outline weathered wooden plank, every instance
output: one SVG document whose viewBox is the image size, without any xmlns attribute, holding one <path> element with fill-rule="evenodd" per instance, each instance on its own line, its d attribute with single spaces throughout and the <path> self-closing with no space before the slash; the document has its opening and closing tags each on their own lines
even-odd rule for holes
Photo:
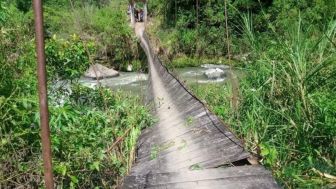
<svg viewBox="0 0 336 189">
<path fill-rule="evenodd" d="M 193 119 L 192 123 L 187 121 L 189 120 L 185 120 L 173 121 L 170 127 L 168 126 L 161 126 L 158 128 L 152 127 L 156 129 L 151 129 L 147 131 L 148 130 L 144 131 L 147 132 L 139 138 L 139 143 L 143 143 L 150 138 L 160 134 L 160 133 L 159 129 L 164 129 L 165 132 L 169 130 L 170 129 L 179 128 L 183 128 L 183 130 L 186 131 L 182 133 L 186 133 L 190 131 L 194 131 L 197 129 L 198 131 L 203 130 L 209 131 L 210 130 L 215 130 L 215 129 L 212 125 L 215 124 L 217 123 L 212 121 L 208 119 L 201 119 L 202 117 L 198 118 L 200 119 Z M 214 128 L 214 129 L 210 129 L 213 128 Z"/>
<path fill-rule="evenodd" d="M 147 184 L 151 185 L 162 184 L 176 183 L 183 182 L 189 182 L 202 180 L 219 179 L 225 179 L 223 178 L 230 179 L 236 177 L 240 178 L 241 177 L 249 176 L 264 175 L 270 175 L 271 173 L 261 166 L 240 166 L 238 167 L 231 167 L 212 169 L 197 170 L 182 172 L 184 173 L 178 172 L 163 173 L 149 174 L 147 177 Z"/>
<path fill-rule="evenodd" d="M 238 161 L 249 156 L 243 149 L 231 144 L 225 147 L 217 145 L 213 145 L 213 147 L 204 148 L 200 148 L 190 152 L 181 152 L 175 151 L 164 156 L 157 155 L 154 160 L 138 162 L 132 171 L 136 171 L 138 173 L 143 173 L 152 170 L 158 169 L 160 170 L 173 171 L 181 169 L 188 169 L 193 167 L 191 166 L 198 166 L 202 168 L 210 168 L 217 167 L 221 165 L 230 163 L 231 162 Z"/>
<path fill-rule="evenodd" d="M 180 133 L 175 132 L 176 136 L 171 137 L 172 139 L 170 140 L 169 139 L 165 139 L 167 136 L 164 132 L 162 137 L 160 132 L 152 132 L 153 134 L 148 137 L 145 138 L 138 143 L 138 158 L 143 158 L 144 156 L 148 156 L 148 155 L 153 147 L 154 146 L 161 146 L 173 140 L 179 141 L 195 139 L 194 140 L 195 143 L 210 139 L 211 138 L 224 138 L 221 133 L 216 133 L 213 135 L 206 135 L 206 134 L 211 131 L 205 130 L 197 130 L 197 126 L 196 128 L 193 128 L 193 126 L 188 126 L 187 130 L 179 132 Z M 233 137 L 228 131 L 226 136 L 231 138 Z M 203 127 L 208 127 L 205 125 L 209 124 L 213 124 L 210 122 L 203 124 Z"/>
<path fill-rule="evenodd" d="M 165 132 L 161 134 L 158 130 L 153 130 L 152 132 L 148 133 L 148 137 L 144 138 L 139 141 L 139 146 L 138 146 L 141 158 L 147 155 L 153 146 L 162 146 L 166 143 L 168 143 L 172 141 L 193 140 L 192 143 L 197 143 L 202 141 L 213 140 L 230 139 L 230 141 L 238 146 L 242 146 L 239 141 L 235 141 L 235 137 L 232 133 L 225 129 L 223 132 L 218 132 L 217 128 L 212 126 L 213 124 L 217 124 L 220 122 L 214 122 L 205 119 L 201 119 L 202 123 L 195 122 L 190 125 L 174 126 L 181 128 L 175 130 L 169 134 Z M 167 128 L 168 130 L 173 128 Z"/>
<path fill-rule="evenodd" d="M 212 125 L 212 121 L 208 121 L 201 124 L 195 124 L 190 126 L 184 125 L 178 127 L 187 127 L 179 130 L 177 130 L 176 129 L 174 133 L 167 134 L 166 132 L 161 133 L 161 132 L 152 131 L 153 135 L 148 136 L 150 137 L 143 138 L 143 140 L 139 141 L 139 145 L 138 147 L 140 152 L 142 150 L 144 146 L 151 145 L 155 145 L 155 144 L 159 145 L 163 143 L 166 143 L 172 140 L 177 139 L 193 139 L 202 140 L 206 140 L 206 137 L 210 138 L 213 137 L 229 138 L 234 141 L 234 136 L 228 131 L 227 131 L 223 133 L 217 132 L 216 128 L 208 126 L 209 124 Z M 239 143 L 237 143 L 238 146 L 242 145 Z"/>
<path fill-rule="evenodd" d="M 171 158 L 168 156 L 176 156 L 175 154 L 190 156 L 194 153 L 202 149 L 207 149 L 218 148 L 215 150 L 221 150 L 224 148 L 228 148 L 231 146 L 237 146 L 228 138 L 224 138 L 219 134 L 211 136 L 209 135 L 196 138 L 191 138 L 188 134 L 187 136 L 183 135 L 180 137 L 157 145 L 153 145 L 141 156 L 139 156 L 137 162 L 145 161 L 149 161 L 153 152 L 158 154 L 156 155 L 161 157 L 166 156 L 165 158 Z M 218 151 L 214 153 L 221 154 Z M 154 151 L 157 150 L 157 152 Z"/>
<path fill-rule="evenodd" d="M 160 188 L 169 189 L 189 189 L 193 188 L 198 189 L 202 188 L 205 189 L 211 189 L 215 188 L 224 189 L 277 189 L 279 188 L 273 180 L 272 182 L 272 177 L 270 176 L 248 176 L 250 177 L 239 178 L 241 179 L 235 178 L 233 178 L 229 180 L 227 179 L 219 179 L 205 180 L 190 182 L 161 185 L 149 186 L 148 185 L 144 188 L 151 189 L 162 189 Z"/>
<path fill-rule="evenodd" d="M 185 130 L 195 127 L 201 127 L 206 123 L 213 123 L 208 119 L 201 119 L 202 116 L 204 116 L 206 115 L 201 113 L 203 112 L 200 113 L 194 117 L 192 123 L 188 122 L 188 119 L 182 120 L 179 119 L 172 121 L 170 126 L 158 125 L 155 126 L 151 128 L 145 130 L 144 133 L 140 135 L 138 142 L 141 144 L 146 143 L 146 141 L 151 142 L 152 142 L 152 138 L 159 137 L 158 135 L 163 131 L 160 130 L 164 130 L 166 132 L 170 129 L 178 128 L 182 128 Z M 196 119 L 197 116 L 201 116 L 197 118 Z M 207 127 L 204 129 L 208 129 Z"/>
<path fill-rule="evenodd" d="M 144 176 L 133 176 L 127 178 L 128 182 L 126 183 L 140 183 L 139 185 L 135 184 L 133 186 L 129 185 L 123 188 L 189 188 L 233 188 L 265 188 L 270 189 L 275 188 L 279 188 L 276 183 L 274 179 L 271 177 L 271 173 L 260 166 L 240 166 L 238 167 L 228 167 L 224 169 L 221 168 L 213 169 L 196 170 L 192 171 L 176 172 L 150 173 L 144 178 Z M 143 185 L 145 179 L 147 184 Z M 139 182 L 140 179 L 143 182 Z"/>
<path fill-rule="evenodd" d="M 201 116 L 206 115 L 206 111 L 202 108 L 198 108 L 198 105 L 194 105 L 196 106 L 191 106 L 185 109 L 185 111 L 181 112 L 178 113 L 178 114 L 171 116 L 167 116 L 166 118 L 162 118 L 158 121 L 160 121 L 160 125 L 165 125 L 166 122 L 169 122 L 177 120 L 178 121 L 180 120 L 185 121 L 189 121 L 187 120 L 193 121 L 197 119 L 197 118 Z M 204 119 L 207 119 L 205 116 Z"/>
</svg>

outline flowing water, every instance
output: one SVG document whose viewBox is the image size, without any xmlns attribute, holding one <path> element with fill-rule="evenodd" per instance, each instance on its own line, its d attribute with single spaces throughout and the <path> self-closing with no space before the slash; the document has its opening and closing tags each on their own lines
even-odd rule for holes
<svg viewBox="0 0 336 189">
<path fill-rule="evenodd" d="M 224 82 L 227 78 L 225 75 L 222 77 L 215 79 L 211 79 L 209 78 L 204 74 L 206 70 L 215 68 L 219 68 L 226 72 L 227 68 L 222 65 L 213 65 L 209 67 L 208 66 L 198 67 L 190 67 L 174 69 L 173 71 L 181 80 L 187 84 L 190 83 L 197 83 L 201 84 L 214 83 L 220 83 Z"/>
<path fill-rule="evenodd" d="M 94 88 L 100 84 L 101 86 L 111 88 L 109 89 L 116 90 L 122 90 L 128 92 L 134 92 L 135 94 L 141 92 L 141 93 L 146 90 L 146 85 L 148 78 L 148 74 L 135 72 L 119 72 L 120 75 L 117 77 L 103 79 L 99 80 L 99 84 L 96 79 L 86 78 L 87 77 L 82 77 L 79 82 L 85 86 L 89 87 Z"/>
<path fill-rule="evenodd" d="M 144 73 L 132 72 L 120 72 L 120 76 L 112 78 L 108 78 L 99 80 L 100 85 L 106 87 L 110 88 L 113 90 L 120 90 L 133 93 L 138 95 L 141 94 L 145 95 L 147 91 L 147 86 L 148 74 Z M 203 65 L 200 67 L 190 67 L 173 69 L 173 71 L 181 80 L 187 84 L 196 83 L 202 84 L 213 83 L 221 83 L 226 81 L 226 76 L 224 75 L 223 77 L 215 79 L 210 79 L 204 74 L 206 70 L 215 68 L 219 68 L 225 71 L 229 68 L 224 65 Z M 98 85 L 97 80 L 83 77 L 79 82 L 85 86 L 89 87 L 94 88 Z"/>
</svg>

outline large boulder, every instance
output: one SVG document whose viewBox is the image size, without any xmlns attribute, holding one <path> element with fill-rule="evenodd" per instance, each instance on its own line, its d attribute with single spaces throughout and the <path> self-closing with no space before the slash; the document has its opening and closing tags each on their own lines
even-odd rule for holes
<svg viewBox="0 0 336 189">
<path fill-rule="evenodd" d="M 213 68 L 215 69 L 209 69 L 204 72 L 204 75 L 209 79 L 216 79 L 224 77 L 226 74 L 226 72 L 221 69 L 217 68 Z"/>
<path fill-rule="evenodd" d="M 84 75 L 86 77 L 94 79 L 99 79 L 115 77 L 119 76 L 119 72 L 113 69 L 108 68 L 100 64 L 93 64 L 95 65 L 91 65 L 89 69 L 88 69 Z"/>
</svg>

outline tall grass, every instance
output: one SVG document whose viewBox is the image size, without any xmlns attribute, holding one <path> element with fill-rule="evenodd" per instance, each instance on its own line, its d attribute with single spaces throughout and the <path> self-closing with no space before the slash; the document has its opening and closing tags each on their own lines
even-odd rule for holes
<svg viewBox="0 0 336 189">
<path fill-rule="evenodd" d="M 241 31 L 244 35 L 245 39 L 245 41 L 249 42 L 249 47 L 254 50 L 256 51 L 259 50 L 257 45 L 260 44 L 256 41 L 255 32 L 254 34 L 253 24 L 252 15 L 249 13 L 245 14 L 241 14 L 241 21 L 242 19 L 241 26 Z"/>
<path fill-rule="evenodd" d="M 235 116 L 235 112 L 229 111 L 233 108 L 227 101 L 231 95 L 230 86 L 226 85 L 204 86 L 193 86 L 196 93 L 205 99 L 217 114 L 223 117 L 241 137 L 250 151 L 260 155 L 260 162 L 270 168 L 280 183 L 287 188 L 308 188 L 333 187 L 335 182 L 336 166 L 336 97 L 335 86 L 336 80 L 336 75 L 335 20 L 327 23 L 324 31 L 319 31 L 316 27 L 309 25 L 303 25 L 300 16 L 295 23 L 289 23 L 286 33 L 273 33 L 269 34 L 253 33 L 253 26 L 249 16 L 244 16 L 242 23 L 243 33 L 252 53 L 250 63 L 243 63 L 244 74 L 240 82 L 240 105 L 238 111 L 239 117 Z"/>
</svg>

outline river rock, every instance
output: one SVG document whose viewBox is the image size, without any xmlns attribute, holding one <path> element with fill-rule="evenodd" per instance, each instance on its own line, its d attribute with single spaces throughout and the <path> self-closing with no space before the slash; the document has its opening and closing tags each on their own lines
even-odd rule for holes
<svg viewBox="0 0 336 189">
<path fill-rule="evenodd" d="M 217 79 L 222 77 L 226 74 L 224 70 L 223 72 L 223 70 L 218 68 L 213 68 L 215 69 L 209 69 L 204 72 L 205 76 L 209 79 Z"/>
<path fill-rule="evenodd" d="M 129 72 L 132 72 L 133 70 L 133 66 L 129 64 L 127 67 L 127 71 Z"/>
<path fill-rule="evenodd" d="M 229 66 L 225 65 L 221 65 L 211 64 L 204 64 L 200 66 L 203 68 L 210 69 L 214 69 L 218 68 L 223 69 L 229 69 Z"/>
<path fill-rule="evenodd" d="M 113 69 L 108 68 L 100 64 L 93 64 L 95 65 L 91 65 L 89 69 L 88 69 L 84 75 L 84 76 L 89 78 L 96 79 L 108 78 L 115 77 L 119 76 L 119 72 Z"/>
</svg>

